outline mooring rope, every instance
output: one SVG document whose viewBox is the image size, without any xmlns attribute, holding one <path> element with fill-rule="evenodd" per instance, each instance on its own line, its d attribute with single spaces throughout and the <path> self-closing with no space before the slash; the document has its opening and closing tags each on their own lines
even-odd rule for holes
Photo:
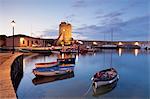
<svg viewBox="0 0 150 99">
<path fill-rule="evenodd" d="M 89 92 L 92 86 L 92 83 L 91 83 L 88 89 L 84 94 L 83 96 L 86 96 Z"/>
</svg>

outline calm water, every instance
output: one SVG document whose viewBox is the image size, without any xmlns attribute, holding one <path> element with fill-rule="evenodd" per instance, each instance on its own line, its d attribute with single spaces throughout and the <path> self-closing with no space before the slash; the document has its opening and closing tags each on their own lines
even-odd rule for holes
<svg viewBox="0 0 150 99">
<path fill-rule="evenodd" d="M 110 51 L 106 50 L 105 51 L 101 51 L 97 53 L 91 53 L 84 55 L 80 55 L 76 57 L 76 62 L 74 72 L 74 74 L 72 74 L 60 77 L 52 78 L 48 77 L 50 78 L 35 79 L 35 77 L 32 73 L 32 69 L 34 68 L 34 64 L 38 62 L 45 62 L 56 61 L 57 57 L 57 55 L 35 55 L 24 58 L 24 74 L 17 91 L 18 98 L 21 99 L 34 98 L 32 99 L 43 98 L 48 98 L 52 99 L 57 98 L 68 98 L 72 97 L 77 98 L 109 98 L 114 98 L 114 99 L 118 98 L 141 99 L 147 99 L 150 97 L 149 92 L 150 86 L 149 81 L 150 83 L 149 76 L 150 66 L 149 61 L 150 53 L 144 51 L 138 50 L 127 51 L 119 50 L 120 51 L 114 50 L 113 50 L 112 54 Z M 95 96 L 93 92 L 93 88 L 91 86 L 91 78 L 96 72 L 110 67 L 115 67 L 118 72 L 120 76 L 120 78 L 115 88 L 109 91 L 102 94 L 98 94 Z M 48 83 L 43 83 L 46 82 Z"/>
</svg>

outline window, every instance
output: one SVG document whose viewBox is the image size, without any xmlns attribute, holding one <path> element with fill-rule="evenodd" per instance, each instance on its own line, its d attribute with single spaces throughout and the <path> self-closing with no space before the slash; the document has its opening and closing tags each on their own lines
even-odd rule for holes
<svg viewBox="0 0 150 99">
<path fill-rule="evenodd" d="M 25 44 L 25 41 L 23 39 L 23 44 Z"/>
<path fill-rule="evenodd" d="M 36 44 L 38 44 L 38 41 L 35 41 Z"/>
<path fill-rule="evenodd" d="M 27 46 L 29 46 L 29 41 L 28 39 Z"/>
</svg>

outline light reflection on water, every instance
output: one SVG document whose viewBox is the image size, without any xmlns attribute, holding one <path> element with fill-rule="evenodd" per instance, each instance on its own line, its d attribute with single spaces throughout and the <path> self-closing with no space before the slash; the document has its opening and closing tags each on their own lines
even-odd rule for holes
<svg viewBox="0 0 150 99">
<path fill-rule="evenodd" d="M 22 99 L 23 98 L 35 98 L 33 99 L 42 98 L 48 98 L 48 97 L 52 98 L 65 97 L 63 98 L 70 97 L 75 97 L 79 98 L 83 97 L 95 98 L 99 97 L 104 98 L 140 98 L 144 99 L 148 98 L 149 94 L 148 92 L 149 90 L 149 67 L 148 58 L 150 55 L 148 52 L 140 50 L 122 50 L 122 48 L 120 52 L 120 50 L 112 50 L 114 51 L 106 50 L 101 50 L 100 52 L 96 53 L 91 53 L 83 55 L 76 56 L 76 61 L 74 73 L 72 77 L 69 76 L 53 78 L 48 79 L 42 78 L 43 79 L 47 81 L 47 82 L 42 84 L 36 85 L 34 84 L 36 83 L 43 82 L 39 79 L 35 81 L 39 81 L 34 83 L 33 84 L 33 79 L 35 79 L 35 77 L 32 73 L 32 69 L 34 68 L 34 64 L 38 62 L 47 62 L 56 61 L 58 56 L 59 55 L 48 55 L 46 56 L 42 55 L 38 55 L 31 57 L 26 57 L 24 60 L 24 75 L 18 88 L 17 92 L 18 98 Z M 101 95 L 97 95 L 95 96 L 94 97 L 92 87 L 89 91 L 85 97 L 84 95 L 87 91 L 91 85 L 91 78 L 95 73 L 96 72 L 110 67 L 115 67 L 118 72 L 120 76 L 120 78 L 115 88 L 107 93 Z M 46 80 L 55 80 L 50 82 Z"/>
</svg>

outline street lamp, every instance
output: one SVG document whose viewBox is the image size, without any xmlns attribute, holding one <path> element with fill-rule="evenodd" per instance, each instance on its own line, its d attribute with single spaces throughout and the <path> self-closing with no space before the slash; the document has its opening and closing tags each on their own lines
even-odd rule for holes
<svg viewBox="0 0 150 99">
<path fill-rule="evenodd" d="M 14 54 L 14 30 L 15 22 L 14 19 L 11 23 L 11 24 L 13 28 L 13 45 L 12 54 Z"/>
</svg>

